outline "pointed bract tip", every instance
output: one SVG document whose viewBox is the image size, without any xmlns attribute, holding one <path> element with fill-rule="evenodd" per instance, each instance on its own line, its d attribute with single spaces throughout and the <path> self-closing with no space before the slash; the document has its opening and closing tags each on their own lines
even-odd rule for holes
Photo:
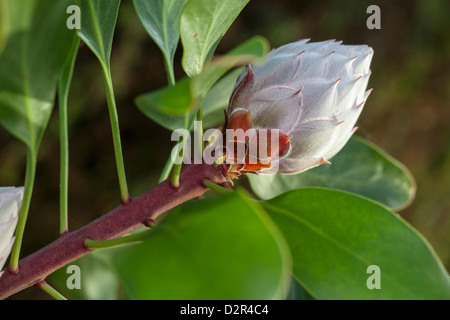
<svg viewBox="0 0 450 320">
<path fill-rule="evenodd" d="M 364 99 L 367 99 L 370 94 L 372 93 L 373 89 L 372 87 L 371 89 L 367 90 L 364 95 Z"/>
<path fill-rule="evenodd" d="M 320 164 L 331 164 L 331 162 L 322 157 L 320 160 Z"/>
<path fill-rule="evenodd" d="M 251 64 L 248 64 L 247 67 L 248 72 L 247 70 L 247 76 L 251 75 L 252 77 L 253 75 L 253 70 Z"/>
<path fill-rule="evenodd" d="M 299 95 L 302 91 L 304 87 L 302 87 L 296 92 L 295 92 L 293 96 Z"/>
</svg>

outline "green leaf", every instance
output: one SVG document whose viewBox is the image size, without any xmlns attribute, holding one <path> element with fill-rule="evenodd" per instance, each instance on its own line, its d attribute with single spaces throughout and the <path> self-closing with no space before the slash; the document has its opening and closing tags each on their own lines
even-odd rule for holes
<svg viewBox="0 0 450 320">
<path fill-rule="evenodd" d="M 194 108 L 198 102 L 196 98 L 192 93 L 190 82 L 189 78 L 184 78 L 175 85 L 166 87 L 162 89 L 146 94 L 138 96 L 135 101 L 139 108 L 144 114 L 156 112 L 166 115 L 181 115 L 184 120 L 184 113 L 189 110 Z"/>
<path fill-rule="evenodd" d="M 101 66 L 105 88 L 111 128 L 118 177 L 122 202 L 128 202 L 129 196 L 122 150 L 119 123 L 110 65 L 110 56 L 114 32 L 120 4 L 120 0 L 112 0 L 108 1 L 100 0 L 79 0 L 81 13 L 81 29 L 78 30 L 78 35 L 94 53 L 97 57 Z"/>
<path fill-rule="evenodd" d="M 394 210 L 398 210 L 407 206 L 413 200 L 416 188 L 414 179 L 407 168 L 373 144 L 364 139 L 354 136 L 347 144 L 331 161 L 332 165 L 322 165 L 297 175 L 261 175 L 257 176 L 252 174 L 247 175 L 254 192 L 262 199 L 269 199 L 281 194 L 286 191 L 308 186 L 316 186 L 334 188 L 356 193 L 370 198 L 380 202 Z"/>
<path fill-rule="evenodd" d="M 138 96 L 135 100 L 135 104 L 137 105 L 139 110 L 151 119 L 161 126 L 171 131 L 181 128 L 184 128 L 185 124 L 185 115 L 168 114 L 165 112 L 158 109 L 152 101 L 144 96 Z"/>
<path fill-rule="evenodd" d="M 220 0 L 190 0 L 184 7 L 181 17 L 180 27 L 181 39 L 184 49 L 184 53 L 182 61 L 183 68 L 190 77 L 201 73 L 204 64 L 212 55 L 217 45 L 232 23 L 249 0 L 230 0 L 226 1 Z"/>
<path fill-rule="evenodd" d="M 116 257 L 116 266 L 127 293 L 131 299 L 281 299 L 287 294 L 290 279 L 289 272 L 291 264 L 287 246 L 279 231 L 265 212 L 254 202 L 244 198 L 238 194 L 233 193 L 223 198 L 193 201 L 177 208 L 158 225 L 147 240 Z"/>
<path fill-rule="evenodd" d="M 7 40 L 8 35 L 9 31 L 9 23 L 8 8 L 6 2 L 6 0 L 0 0 L 0 55 L 2 51 Z"/>
<path fill-rule="evenodd" d="M 79 47 L 80 42 L 79 38 L 75 37 L 74 36 L 72 45 L 68 55 L 61 71 L 60 76 L 58 80 L 58 95 L 65 97 L 69 96 L 68 95 L 72 79 L 75 62 L 77 55 Z"/>
<path fill-rule="evenodd" d="M 212 88 L 208 93 L 205 98 L 202 105 L 203 107 L 203 127 L 208 128 L 216 126 L 224 123 L 224 111 L 228 106 L 231 95 L 235 84 L 238 77 L 243 71 L 244 67 L 241 67 L 234 70 L 225 76 L 218 82 Z"/>
<path fill-rule="evenodd" d="M 203 103 L 203 127 L 207 128 L 215 126 L 224 122 L 224 114 L 223 110 L 228 106 L 229 97 L 230 97 L 237 78 L 242 71 L 242 67 L 234 70 L 221 79 L 210 91 L 206 96 Z M 147 94 L 138 97 L 135 102 L 139 109 L 147 116 L 160 125 L 172 131 L 184 127 L 185 119 L 185 115 L 175 115 L 162 111 L 165 109 L 161 106 L 156 104 L 158 97 Z M 176 90 L 172 87 L 167 87 L 166 92 L 175 93 L 178 89 Z M 172 94 L 168 94 L 168 97 L 175 96 Z M 185 80 L 181 80 L 180 83 Z"/>
<path fill-rule="evenodd" d="M 169 69 L 169 73 L 173 74 L 173 61 L 179 38 L 179 30 L 181 11 L 187 0 L 158 0 L 154 1 L 142 0 L 134 0 L 134 5 L 140 19 L 145 29 L 162 51 L 166 65 Z"/>
<path fill-rule="evenodd" d="M 268 51 L 269 47 L 267 40 L 259 35 L 250 39 L 233 49 L 213 63 L 200 75 L 192 79 L 188 78 L 183 78 L 174 86 L 166 87 L 157 91 L 143 94 L 137 97 L 135 102 L 139 109 L 147 116 L 162 126 L 170 130 L 184 127 L 184 113 L 187 111 L 194 111 L 200 99 L 204 98 L 203 107 L 204 127 L 212 126 L 222 122 L 224 118 L 222 109 L 226 107 L 233 88 L 238 76 L 242 70 L 242 68 L 233 71 L 223 77 L 233 66 L 244 64 L 263 58 Z M 210 88 L 222 77 L 224 78 L 212 89 Z"/>
<path fill-rule="evenodd" d="M 214 59 L 206 66 L 201 73 L 192 78 L 193 83 L 192 85 L 194 93 L 203 97 L 204 97 L 215 83 L 232 67 L 245 65 L 262 59 L 268 52 L 270 47 L 268 41 L 264 38 L 260 36 L 255 36 L 236 47 L 225 54 Z"/>
<path fill-rule="evenodd" d="M 294 278 L 314 297 L 320 299 L 450 299 L 450 283 L 447 272 L 430 246 L 422 236 L 397 215 L 378 203 L 362 197 L 342 191 L 317 188 L 304 188 L 288 192 L 264 203 L 263 206 L 283 233 L 290 246 L 294 264 Z M 368 274 L 366 269 L 372 265 L 379 266 L 381 289 L 368 289 L 366 283 L 372 272 Z"/>
<path fill-rule="evenodd" d="M 289 293 L 286 299 L 287 300 L 314 300 L 314 298 L 302 287 L 300 285 L 293 277 L 291 282 Z"/>
<path fill-rule="evenodd" d="M 94 53 L 98 58 L 104 67 L 109 66 L 111 50 L 115 26 L 118 14 L 120 4 L 120 0 L 110 0 L 106 1 L 102 0 L 79 0 L 80 4 L 81 18 L 81 29 L 77 30 L 79 36 Z"/>
<path fill-rule="evenodd" d="M 35 154 L 51 114 L 54 100 L 59 73 L 72 45 L 75 33 L 67 29 L 66 24 L 67 15 L 66 8 L 70 5 L 70 1 L 34 0 L 7 0 L 9 21 L 9 38 L 0 56 L 0 123 L 12 134 L 24 142 L 31 150 Z"/>
<path fill-rule="evenodd" d="M 117 275 L 114 270 L 113 265 L 111 260 L 114 255 L 120 254 L 124 250 L 123 246 L 115 248 L 97 250 L 54 272 L 49 278 L 49 282 L 54 286 L 65 296 L 73 300 L 115 300 L 120 298 L 119 293 L 120 282 Z M 72 265 L 80 267 L 80 289 L 68 289 L 67 282 L 73 283 L 72 279 L 69 279 L 73 273 L 67 272 L 67 268 Z"/>
</svg>

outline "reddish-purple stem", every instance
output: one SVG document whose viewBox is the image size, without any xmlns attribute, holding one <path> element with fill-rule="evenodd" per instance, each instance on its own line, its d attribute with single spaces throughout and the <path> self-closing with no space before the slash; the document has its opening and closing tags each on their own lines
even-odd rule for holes
<svg viewBox="0 0 450 320">
<path fill-rule="evenodd" d="M 38 251 L 26 257 L 19 262 L 19 271 L 16 275 L 6 270 L 0 279 L 0 299 L 6 298 L 24 289 L 42 281 L 50 274 L 56 270 L 92 251 L 84 246 L 85 239 L 100 240 L 106 240 L 119 237 L 154 219 L 165 212 L 188 200 L 199 197 L 208 190 L 202 182 L 205 178 L 220 185 L 227 180 L 221 168 L 215 168 L 210 165 L 202 164 L 200 165 L 188 165 L 181 171 L 179 188 L 173 188 L 167 180 L 135 198 L 126 206 L 122 205 L 118 207 L 87 225 L 75 231 L 62 236 Z"/>
</svg>

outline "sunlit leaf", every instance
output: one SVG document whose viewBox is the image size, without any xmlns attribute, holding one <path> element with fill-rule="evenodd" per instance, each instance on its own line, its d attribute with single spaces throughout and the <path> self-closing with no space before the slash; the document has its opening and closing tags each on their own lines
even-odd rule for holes
<svg viewBox="0 0 450 320">
<path fill-rule="evenodd" d="M 27 144 L 34 154 L 39 144 L 49 119 L 52 111 L 58 77 L 63 64 L 71 48 L 76 33 L 66 28 L 66 8 L 70 5 L 70 1 L 34 0 L 7 0 L 9 23 L 9 33 L 8 40 L 0 56 L 0 123 L 12 134 Z"/>
<path fill-rule="evenodd" d="M 183 45 L 184 51 L 182 62 L 184 69 L 189 76 L 193 76 L 201 73 L 204 64 L 212 55 L 217 45 L 232 23 L 249 0 L 230 0 L 226 1 L 220 0 L 190 0 L 184 7 L 182 12 L 180 26 L 181 40 Z"/>
<path fill-rule="evenodd" d="M 255 203 L 250 203 L 237 193 L 224 198 L 196 201 L 185 204 L 175 210 L 159 225 L 147 240 L 116 257 L 116 267 L 129 297 L 133 299 L 280 299 L 286 296 L 289 286 L 290 257 L 284 239 L 263 210 Z"/>
<path fill-rule="evenodd" d="M 145 114 L 150 114 L 155 111 L 158 111 L 163 114 L 170 115 L 184 115 L 185 112 L 197 105 L 197 100 L 195 96 L 193 96 L 189 79 L 185 78 L 177 83 L 175 86 L 169 86 L 164 88 L 147 94 L 141 95 L 136 98 L 136 103 Z M 182 116 L 183 120 L 184 116 Z"/>
<path fill-rule="evenodd" d="M 231 72 L 216 83 L 206 96 L 203 102 L 203 128 L 209 128 L 224 123 L 224 109 L 227 107 L 230 96 L 238 75 L 242 72 L 242 68 L 239 68 Z M 156 97 L 150 94 L 139 96 L 136 100 L 136 104 L 143 113 L 160 125 L 172 131 L 180 128 L 184 128 L 185 119 L 184 115 L 175 115 L 162 111 L 165 109 L 161 105 L 157 105 L 157 97 Z M 168 91 L 172 93 L 178 91 L 168 86 L 167 92 Z"/>
</svg>

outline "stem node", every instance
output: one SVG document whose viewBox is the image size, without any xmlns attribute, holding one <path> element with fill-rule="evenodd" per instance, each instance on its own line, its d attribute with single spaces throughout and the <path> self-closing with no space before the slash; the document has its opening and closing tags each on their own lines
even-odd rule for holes
<svg viewBox="0 0 450 320">
<path fill-rule="evenodd" d="M 156 224 L 155 220 L 151 219 L 146 219 L 143 223 L 146 227 L 150 228 L 154 228 L 156 225 Z"/>
<path fill-rule="evenodd" d="M 19 273 L 19 268 L 17 267 L 14 269 L 10 268 L 12 267 L 10 266 L 5 270 L 7 270 L 9 274 L 16 275 Z"/>
<path fill-rule="evenodd" d="M 126 200 L 122 199 L 121 200 L 122 205 L 125 206 L 129 205 L 131 203 L 132 199 L 129 195 L 128 198 Z"/>
</svg>

